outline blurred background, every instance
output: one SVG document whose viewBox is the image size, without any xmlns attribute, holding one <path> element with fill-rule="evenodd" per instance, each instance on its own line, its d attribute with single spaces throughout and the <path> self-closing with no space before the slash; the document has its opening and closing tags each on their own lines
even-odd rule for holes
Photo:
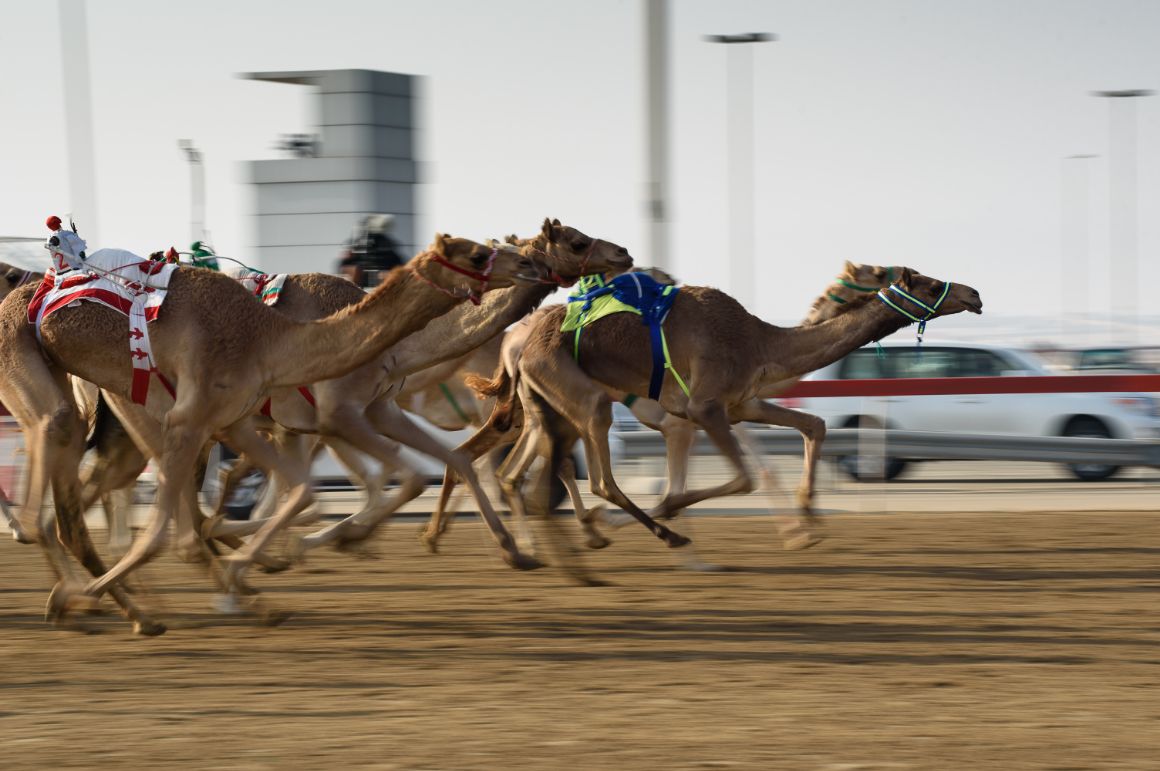
<svg viewBox="0 0 1160 771">
<path fill-rule="evenodd" d="M 1105 97 L 1095 93 L 1148 89 L 1160 67 L 1160 6 L 1146 0 L 987 2 L 884 0 L 877 2 L 661 2 L 602 0 L 581 4 L 434 2 L 244 2 L 3 2 L 0 100 L 1 236 L 41 236 L 46 215 L 71 211 L 94 244 L 146 252 L 190 240 L 191 172 L 204 174 L 204 223 L 217 250 L 272 271 L 334 269 L 342 243 L 363 214 L 396 213 L 405 257 L 428 242 L 435 229 L 476 237 L 531 232 L 544 216 L 558 217 L 628 247 L 640 264 L 662 264 L 687 283 L 716 285 L 739 294 L 763 319 L 792 322 L 844 261 L 908 265 L 985 290 L 987 315 L 939 324 L 939 334 L 1026 343 L 1160 344 L 1160 310 L 1146 288 L 1160 285 L 1158 210 L 1160 206 L 1160 102 L 1151 96 Z M 267 162 L 309 154 L 350 158 L 369 151 L 413 163 L 379 177 L 416 182 L 407 212 L 357 207 L 321 190 L 291 214 L 343 214 L 342 228 L 324 236 L 280 235 L 298 247 L 293 258 L 265 250 L 273 224 L 260 217 Z M 407 125 L 373 149 L 321 120 L 350 120 L 354 107 L 324 100 L 317 81 L 290 84 L 246 77 L 247 73 L 296 73 L 352 68 L 407 75 Z M 765 33 L 758 42 L 721 44 L 708 37 Z M 196 171 L 178 141 L 187 139 L 198 158 Z M 653 215 L 665 222 L 661 241 L 651 235 Z"/>
<path fill-rule="evenodd" d="M 271 272 L 340 271 L 369 287 L 390 267 L 420 250 L 437 230 L 476 238 L 533 233 L 546 215 L 626 246 L 640 265 L 661 265 L 686 283 L 719 285 L 769 322 L 794 324 L 845 261 L 907 266 L 977 287 L 987 297 L 984 317 L 961 315 L 934 323 L 927 343 L 985 346 L 878 373 L 835 368 L 829 378 L 1053 374 L 1061 371 L 1140 374 L 1160 370 L 1160 308 L 1150 288 L 1160 285 L 1160 103 L 1151 90 L 1160 71 L 1160 5 L 1146 0 L 1028 0 L 1022 3 L 885 0 L 874 2 L 611 0 L 546 5 L 528 0 L 401 2 L 203 2 L 195 4 L 3 0 L 0 100 L 0 247 L 9 262 L 40 259 L 45 216 L 71 213 L 92 247 L 113 246 L 145 253 L 202 239 L 218 252 Z M 1125 394 L 1090 393 L 1088 403 L 1038 401 L 1047 415 L 1018 434 L 1156 439 L 1156 398 L 1133 389 Z M 840 407 L 838 399 L 785 403 L 825 413 L 832 427 L 848 427 L 870 413 L 889 428 L 953 430 L 907 411 L 938 397 L 916 396 Z M 954 427 L 979 429 L 980 399 L 964 399 L 936 411 L 958 416 Z M 993 432 L 1027 409 L 1012 397 L 988 412 Z"/>
</svg>

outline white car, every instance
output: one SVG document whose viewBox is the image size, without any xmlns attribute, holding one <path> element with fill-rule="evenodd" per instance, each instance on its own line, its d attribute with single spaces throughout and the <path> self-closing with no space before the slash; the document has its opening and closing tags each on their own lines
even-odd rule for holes
<svg viewBox="0 0 1160 771">
<path fill-rule="evenodd" d="M 1160 440 L 1160 401 L 1153 395 L 1137 393 L 1050 393 L 1042 394 L 944 395 L 892 397 L 842 397 L 778 399 L 780 404 L 821 416 L 829 428 L 868 426 L 904 430 L 1042 436 L 1104 437 L 1145 440 Z M 979 376 L 1055 376 L 1035 355 L 1010 348 L 973 344 L 924 342 L 920 349 L 912 341 L 884 342 L 881 357 L 872 345 L 853 352 L 842 359 L 807 376 L 806 380 L 848 380 L 878 378 L 938 378 Z M 1115 474 L 1119 467 L 1093 464 L 1077 464 L 1067 466 L 1076 477 L 1087 480 L 1105 479 Z M 906 467 L 907 459 L 888 458 L 884 469 L 879 465 L 876 475 L 894 478 Z M 840 460 L 841 468 L 856 478 L 868 477 L 867 466 L 854 457 Z"/>
</svg>

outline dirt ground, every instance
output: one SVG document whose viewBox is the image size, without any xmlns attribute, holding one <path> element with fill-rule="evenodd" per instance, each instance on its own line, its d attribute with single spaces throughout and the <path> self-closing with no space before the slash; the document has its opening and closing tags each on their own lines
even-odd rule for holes
<svg viewBox="0 0 1160 771">
<path fill-rule="evenodd" d="M 588 555 L 587 564 L 614 585 L 600 588 L 571 587 L 555 569 L 520 574 L 501 566 L 475 523 L 457 523 L 438 558 L 421 552 L 412 522 L 396 523 L 375 545 L 379 560 L 318 552 L 300 570 L 253 578 L 268 602 L 294 615 L 279 628 L 214 614 L 206 582 L 195 568 L 165 559 L 144 569 L 145 602 L 171 626 L 163 638 L 137 639 L 115 615 L 90 619 L 91 634 L 49 628 L 40 616 L 51 581 L 36 550 L 0 541 L 0 633 L 6 655 L 0 675 L 0 769 L 122 767 L 225 769 L 342 768 L 421 769 L 1018 769 L 1159 768 L 1160 764 L 1160 516 L 1140 514 L 834 516 L 828 519 L 828 540 L 809 552 L 782 552 L 768 518 L 698 518 L 677 528 L 694 535 L 702 557 L 731 568 L 723 573 L 674 571 L 671 554 L 642 530 L 620 530 L 611 549 Z"/>
</svg>

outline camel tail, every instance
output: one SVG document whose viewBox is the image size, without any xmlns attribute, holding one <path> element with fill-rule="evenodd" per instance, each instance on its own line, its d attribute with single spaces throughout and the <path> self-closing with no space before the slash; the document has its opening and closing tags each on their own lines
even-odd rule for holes
<svg viewBox="0 0 1160 771">
<path fill-rule="evenodd" d="M 121 427 L 119 422 L 105 398 L 102 392 L 98 392 L 97 400 L 92 421 L 92 428 L 86 441 L 86 449 L 92 449 L 105 446 L 110 435 Z"/>
<path fill-rule="evenodd" d="M 501 361 L 493 376 L 488 378 L 473 374 L 465 377 L 464 381 L 468 388 L 474 391 L 478 399 L 498 398 L 501 393 L 512 391 L 513 385 L 511 377 Z"/>
</svg>

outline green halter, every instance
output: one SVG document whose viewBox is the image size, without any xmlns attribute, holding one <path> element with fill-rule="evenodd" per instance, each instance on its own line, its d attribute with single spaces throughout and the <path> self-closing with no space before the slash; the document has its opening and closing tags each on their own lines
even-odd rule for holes
<svg viewBox="0 0 1160 771">
<path fill-rule="evenodd" d="M 837 283 L 841 286 L 861 292 L 868 293 L 880 291 L 880 287 L 869 287 L 856 284 L 842 277 L 837 277 Z M 838 304 L 847 304 L 846 300 L 832 293 L 827 293 L 827 298 Z M 893 266 L 887 267 L 886 280 L 888 284 L 893 282 Z"/>
<path fill-rule="evenodd" d="M 917 334 L 918 342 L 921 344 L 927 321 L 937 315 L 939 309 L 945 300 L 952 285 L 950 282 L 946 282 L 938 298 L 934 301 L 933 305 L 929 305 L 900 288 L 896 284 L 892 284 L 886 289 L 878 291 L 878 298 L 886 305 L 905 317 L 918 324 Z M 908 311 L 890 299 L 886 291 L 893 292 L 905 300 L 911 302 L 927 312 L 924 316 L 920 317 Z"/>
</svg>

